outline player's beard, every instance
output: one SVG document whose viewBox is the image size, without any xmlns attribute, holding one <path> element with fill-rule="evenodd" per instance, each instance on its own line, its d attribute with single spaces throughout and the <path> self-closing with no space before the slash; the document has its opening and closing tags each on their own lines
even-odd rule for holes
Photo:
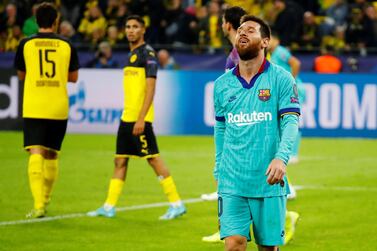
<svg viewBox="0 0 377 251">
<path fill-rule="evenodd" d="M 241 60 L 245 61 L 250 60 L 258 56 L 260 49 L 260 41 L 256 41 L 258 42 L 252 42 L 246 47 L 244 47 L 240 46 L 239 42 L 237 43 L 236 44 L 236 48 L 238 53 Z"/>
</svg>

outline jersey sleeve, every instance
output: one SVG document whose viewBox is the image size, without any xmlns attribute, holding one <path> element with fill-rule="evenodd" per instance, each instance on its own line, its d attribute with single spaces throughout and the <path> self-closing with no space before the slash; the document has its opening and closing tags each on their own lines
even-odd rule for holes
<svg viewBox="0 0 377 251">
<path fill-rule="evenodd" d="M 283 117 L 282 117 L 280 125 L 281 137 L 281 141 L 280 141 L 277 153 L 275 154 L 275 158 L 277 158 L 281 160 L 287 165 L 290 156 L 293 148 L 294 143 L 296 139 L 298 132 L 298 116 L 292 115 L 291 114 Z"/>
<path fill-rule="evenodd" d="M 16 54 L 14 60 L 14 66 L 17 70 L 21 71 L 26 72 L 26 69 L 24 57 L 24 50 L 25 40 L 22 40 L 19 45 L 17 49 Z"/>
<path fill-rule="evenodd" d="M 72 72 L 78 70 L 80 68 L 78 56 L 76 49 L 70 44 L 71 50 L 71 55 L 70 59 L 69 72 Z"/>
<path fill-rule="evenodd" d="M 215 120 L 221 122 L 225 122 L 225 112 L 220 100 L 221 98 L 221 92 L 218 87 L 219 86 L 221 86 L 221 84 L 218 84 L 218 81 L 220 80 L 216 80 L 214 86 L 214 91 L 213 95 L 214 105 L 215 116 Z"/>
<path fill-rule="evenodd" d="M 215 81 L 214 96 L 214 106 L 216 123 L 214 128 L 215 148 L 215 166 L 213 174 L 214 174 L 215 180 L 218 180 L 218 170 L 222 155 L 224 140 L 225 128 L 225 112 L 223 107 L 222 107 L 220 99 L 221 99 L 220 92 L 216 89 L 219 89 L 215 87 L 219 84 L 216 84 L 217 81 Z"/>
<path fill-rule="evenodd" d="M 146 53 L 147 53 L 146 58 L 145 66 L 146 78 L 156 78 L 157 74 L 158 67 L 158 63 L 157 58 L 155 52 L 151 50 L 147 50 Z"/>
<path fill-rule="evenodd" d="M 288 114 L 294 114 L 298 116 L 300 115 L 300 107 L 297 86 L 293 77 L 289 73 L 285 71 L 281 71 L 279 75 L 280 78 L 278 82 L 279 90 L 279 116 L 281 117 Z"/>
</svg>

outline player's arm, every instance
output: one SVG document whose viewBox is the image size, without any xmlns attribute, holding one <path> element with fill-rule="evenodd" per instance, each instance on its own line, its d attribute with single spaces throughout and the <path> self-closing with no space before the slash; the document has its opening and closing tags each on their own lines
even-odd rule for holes
<svg viewBox="0 0 377 251">
<path fill-rule="evenodd" d="M 17 70 L 17 74 L 19 79 L 23 81 L 24 79 L 25 81 L 26 72 L 24 71 Z"/>
<path fill-rule="evenodd" d="M 80 67 L 78 56 L 76 49 L 70 44 L 71 52 L 70 62 L 69 69 L 68 77 L 68 81 L 72 83 L 76 83 L 78 79 L 78 71 Z"/>
<path fill-rule="evenodd" d="M 144 120 L 147 113 L 152 104 L 154 96 L 156 83 L 156 79 L 154 78 L 147 78 L 146 81 L 146 91 L 144 101 L 137 120 L 134 126 L 133 130 L 133 134 L 135 135 L 139 135 L 143 133 L 144 132 L 145 122 Z"/>
<path fill-rule="evenodd" d="M 144 101 L 137 120 L 134 126 L 133 131 L 133 135 L 139 135 L 144 132 L 145 122 L 145 118 L 152 104 L 155 92 L 156 80 L 157 73 L 158 67 L 158 61 L 156 57 L 155 52 L 151 50 L 146 50 L 145 59 L 146 87 Z"/>
<path fill-rule="evenodd" d="M 223 149 L 224 140 L 225 128 L 225 122 L 221 121 L 216 121 L 216 123 L 214 129 L 215 149 L 215 167 L 213 172 L 216 182 L 218 179 L 218 167 L 221 161 Z"/>
<path fill-rule="evenodd" d="M 69 72 L 68 77 L 68 81 L 72 83 L 73 83 L 77 82 L 78 78 L 78 70 L 71 72 Z"/>
<path fill-rule="evenodd" d="M 291 74 L 282 71 L 280 74 L 280 79 L 278 85 L 277 84 L 279 99 L 278 104 L 279 110 L 280 126 L 279 130 L 281 135 L 278 150 L 275 155 L 275 158 L 271 162 L 266 171 L 267 178 L 267 182 L 272 185 L 277 183 L 281 183 L 286 172 L 286 168 L 292 148 L 298 132 L 298 120 L 300 113 L 300 109 L 297 86 Z"/>
<path fill-rule="evenodd" d="M 215 81 L 214 96 L 214 100 L 215 122 L 214 130 L 215 150 L 215 167 L 213 173 L 214 177 L 217 182 L 218 178 L 218 170 L 222 157 L 223 148 L 224 142 L 224 137 L 226 126 L 224 114 L 224 111 L 219 100 L 220 99 L 219 95 L 216 91 L 216 83 Z"/>
<path fill-rule="evenodd" d="M 293 145 L 297 136 L 298 130 L 298 114 L 287 114 L 282 117 L 280 123 L 281 139 L 277 153 L 275 155 L 275 159 L 271 161 L 271 162 L 265 174 L 268 175 L 267 182 L 272 185 L 278 183 L 282 181 L 286 172 L 286 168 Z"/>
<path fill-rule="evenodd" d="M 25 80 L 26 72 L 26 67 L 24 58 L 23 53 L 25 41 L 25 39 L 22 39 L 17 49 L 14 60 L 14 67 L 17 69 L 17 73 L 18 77 L 21 81 Z"/>
<path fill-rule="evenodd" d="M 288 61 L 289 66 L 290 64 L 291 69 L 291 73 L 295 79 L 297 77 L 300 71 L 301 65 L 301 63 L 299 59 L 294 56 L 291 56 Z"/>
</svg>

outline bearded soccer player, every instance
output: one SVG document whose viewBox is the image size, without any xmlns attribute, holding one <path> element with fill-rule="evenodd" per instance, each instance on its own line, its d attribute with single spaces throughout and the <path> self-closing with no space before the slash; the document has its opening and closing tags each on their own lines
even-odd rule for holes
<svg viewBox="0 0 377 251">
<path fill-rule="evenodd" d="M 235 43 L 237 31 L 238 27 L 239 27 L 242 16 L 246 14 L 245 10 L 237 6 L 233 6 L 225 10 L 222 21 L 222 28 L 224 35 L 232 44 L 233 48 L 227 58 L 226 63 L 225 70 L 227 71 L 233 69 L 239 62 L 239 57 Z M 297 212 L 291 211 L 287 211 L 286 216 L 285 239 L 284 241 L 286 245 L 293 237 L 295 232 L 295 228 L 299 215 Z M 201 239 L 205 242 L 221 242 L 219 230 L 211 235 L 205 236 Z M 200 197 L 204 200 L 208 200 L 210 201 L 218 199 L 218 195 L 217 191 L 212 193 L 204 194 Z"/>
<path fill-rule="evenodd" d="M 235 41 L 237 30 L 240 24 L 241 17 L 247 14 L 245 10 L 238 6 L 235 6 L 225 9 L 222 19 L 222 28 L 224 36 L 228 39 L 232 46 L 233 47 L 226 60 L 225 71 L 230 70 L 237 65 L 239 61 L 239 57 L 235 45 Z M 219 231 L 218 231 L 210 235 L 202 237 L 202 241 L 207 242 L 222 242 Z M 213 201 L 218 199 L 218 192 L 217 191 L 207 194 L 202 194 L 201 197 L 204 200 Z"/>
<path fill-rule="evenodd" d="M 67 89 L 67 82 L 76 82 L 78 78 L 79 63 L 76 51 L 67 40 L 55 34 L 58 26 L 58 13 L 55 7 L 49 3 L 43 3 L 37 8 L 36 18 L 39 29 L 38 33 L 21 41 L 15 57 L 15 65 L 20 80 L 24 80 L 23 115 L 24 147 L 29 153 L 28 171 L 30 187 L 34 201 L 34 208 L 27 214 L 27 218 L 37 218 L 44 217 L 46 213 L 46 207 L 50 201 L 52 188 L 58 174 L 58 155 L 66 132 L 69 107 Z"/>
<path fill-rule="evenodd" d="M 237 31 L 235 43 L 240 59 L 239 64 L 232 70 L 224 74 L 215 81 L 214 94 L 214 100 L 216 120 L 215 131 L 216 157 L 215 173 L 218 184 L 218 201 L 220 233 L 221 239 L 225 239 L 225 250 L 246 250 L 247 242 L 251 240 L 250 228 L 252 224 L 255 242 L 260 250 L 276 251 L 280 245 L 284 244 L 284 229 L 286 209 L 286 197 L 289 193 L 289 189 L 285 175 L 286 167 L 293 144 L 298 131 L 298 118 L 300 113 L 297 87 L 292 75 L 279 66 L 269 63 L 266 57 L 266 52 L 270 38 L 270 28 L 264 21 L 254 16 L 244 16 L 241 20 L 241 24 Z"/>
<path fill-rule="evenodd" d="M 168 220 L 176 218 L 186 213 L 186 209 L 177 191 L 175 183 L 167 167 L 160 156 L 152 125 L 154 117 L 153 99 L 155 91 L 156 80 L 158 64 L 156 56 L 152 47 L 145 43 L 144 39 L 145 29 L 145 25 L 144 21 L 140 16 L 132 15 L 127 18 L 125 30 L 130 47 L 130 51 L 124 69 L 124 78 L 123 82 L 124 92 L 124 108 L 118 131 L 114 173 L 109 186 L 107 198 L 103 206 L 96 210 L 88 213 L 89 216 L 96 216 L 115 217 L 115 207 L 121 194 L 126 177 L 128 166 L 129 158 L 144 158 L 154 170 L 167 197 L 170 205 L 166 213 L 159 218 L 161 220 Z"/>
<path fill-rule="evenodd" d="M 226 60 L 225 71 L 230 70 L 237 65 L 239 61 L 239 57 L 235 45 L 235 39 L 238 27 L 239 27 L 241 17 L 247 14 L 245 10 L 238 6 L 235 6 L 225 9 L 222 19 L 222 28 L 224 36 L 228 39 L 232 46 L 233 47 Z M 212 193 L 206 194 L 202 194 L 201 197 L 204 200 L 212 201 L 218 199 L 217 191 Z M 203 238 L 203 242 L 207 240 L 210 242 L 211 238 Z"/>
</svg>

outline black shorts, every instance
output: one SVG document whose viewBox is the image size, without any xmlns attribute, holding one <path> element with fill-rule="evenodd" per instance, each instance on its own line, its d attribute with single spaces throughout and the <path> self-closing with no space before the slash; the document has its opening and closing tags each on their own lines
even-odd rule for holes
<svg viewBox="0 0 377 251">
<path fill-rule="evenodd" d="M 127 122 L 121 121 L 119 127 L 117 136 L 116 155 L 118 157 L 134 157 L 149 158 L 154 157 L 159 155 L 158 147 L 155 136 L 153 130 L 152 123 L 146 121 L 145 124 L 144 133 L 135 137 L 132 133 L 135 122 Z"/>
<path fill-rule="evenodd" d="M 60 151 L 63 140 L 66 132 L 67 126 L 67 120 L 56 120 L 44 119 L 24 118 L 23 122 L 24 122 L 23 126 L 24 136 L 24 145 L 25 149 L 29 149 L 35 146 L 41 146 L 45 148 Z"/>
</svg>

